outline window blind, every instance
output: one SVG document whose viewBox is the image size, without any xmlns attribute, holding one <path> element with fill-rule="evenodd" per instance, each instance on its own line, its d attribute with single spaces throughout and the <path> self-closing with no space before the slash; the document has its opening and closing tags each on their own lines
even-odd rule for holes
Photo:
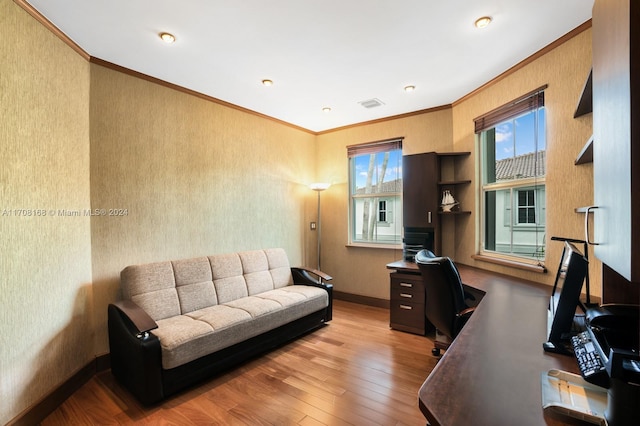
<svg viewBox="0 0 640 426">
<path fill-rule="evenodd" d="M 475 127 L 475 133 L 479 133 L 490 128 L 494 127 L 501 122 L 519 115 L 536 109 L 540 107 L 544 106 L 544 91 L 549 85 L 545 85 L 508 103 L 481 116 L 474 119 Z"/>
<path fill-rule="evenodd" d="M 375 153 L 389 151 L 402 148 L 402 144 L 403 138 L 395 138 L 391 139 L 373 142 L 355 145 L 347 146 L 348 156 L 350 158 L 362 155 Z"/>
</svg>

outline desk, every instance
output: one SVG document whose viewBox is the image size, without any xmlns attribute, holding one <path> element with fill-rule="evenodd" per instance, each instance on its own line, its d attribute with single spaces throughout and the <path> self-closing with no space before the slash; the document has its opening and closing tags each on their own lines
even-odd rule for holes
<svg viewBox="0 0 640 426">
<path fill-rule="evenodd" d="M 463 282 L 486 293 L 469 321 L 427 378 L 419 391 L 419 406 L 430 425 L 560 425 L 565 423 L 544 414 L 542 409 L 540 374 L 554 368 L 579 373 L 574 357 L 544 353 L 542 343 L 546 340 L 547 324 L 546 312 L 551 291 L 551 287 L 501 275 L 497 275 L 462 265 L 458 265 Z M 417 268 L 415 264 L 400 261 L 386 265 L 390 269 L 410 271 Z"/>
</svg>

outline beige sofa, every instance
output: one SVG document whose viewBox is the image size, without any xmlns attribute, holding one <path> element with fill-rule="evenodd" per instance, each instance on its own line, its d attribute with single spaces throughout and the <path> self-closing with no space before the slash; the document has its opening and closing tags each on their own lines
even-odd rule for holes
<svg viewBox="0 0 640 426">
<path fill-rule="evenodd" d="M 287 255 L 283 249 L 266 249 L 139 265 L 128 266 L 121 273 L 122 301 L 109 305 L 108 318 L 111 367 L 113 375 L 143 403 L 151 404 L 203 379 L 331 321 L 332 311 L 332 285 L 325 283 L 332 278 L 317 270 L 290 267 Z"/>
</svg>

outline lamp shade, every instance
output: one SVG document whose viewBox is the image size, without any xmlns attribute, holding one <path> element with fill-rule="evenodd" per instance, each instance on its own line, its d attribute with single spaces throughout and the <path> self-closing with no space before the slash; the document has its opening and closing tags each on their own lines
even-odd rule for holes
<svg viewBox="0 0 640 426">
<path fill-rule="evenodd" d="M 323 191 L 327 189 L 332 185 L 329 183 L 316 182 L 309 185 L 310 189 L 314 190 L 315 191 Z"/>
</svg>

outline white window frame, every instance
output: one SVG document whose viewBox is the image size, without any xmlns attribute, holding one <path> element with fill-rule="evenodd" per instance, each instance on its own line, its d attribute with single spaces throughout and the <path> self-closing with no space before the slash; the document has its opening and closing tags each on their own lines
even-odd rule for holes
<svg viewBox="0 0 640 426">
<path fill-rule="evenodd" d="M 490 125 L 478 132 L 478 121 L 483 118 L 476 119 L 477 146 L 480 154 L 478 179 L 480 183 L 479 188 L 479 201 L 480 211 L 478 225 L 478 253 L 482 256 L 513 261 L 520 263 L 539 264 L 544 261 L 545 245 L 544 239 L 546 235 L 545 203 L 539 203 L 537 198 L 540 191 L 546 192 L 546 176 L 539 176 L 528 178 L 518 178 L 487 183 L 485 177 L 485 164 L 487 160 L 485 150 L 486 144 L 484 139 L 486 132 L 509 120 L 515 120 L 520 116 L 544 108 L 543 87 L 512 102 L 508 107 L 512 108 L 517 103 L 530 97 L 537 96 L 542 92 L 542 104 L 528 111 L 516 113 L 501 120 L 494 119 Z M 503 198 L 510 198 L 510 206 L 502 205 L 504 216 L 499 225 L 496 221 L 496 225 L 510 228 L 509 244 L 512 250 L 516 245 L 514 235 L 519 230 L 529 230 L 536 233 L 536 245 L 540 244 L 531 254 L 526 256 L 511 252 L 507 253 L 497 250 L 498 240 L 494 241 L 494 250 L 487 249 L 485 245 L 487 238 L 486 232 L 487 220 L 487 193 L 493 191 L 501 191 L 509 189 L 511 196 Z M 534 203 L 536 223 L 519 223 L 518 212 L 519 208 L 517 196 L 520 189 L 534 189 Z M 486 115 L 492 120 L 491 116 L 493 112 Z M 545 119 L 545 133 L 547 127 Z M 542 240 L 537 240 L 539 235 Z M 498 207 L 493 205 L 494 210 Z"/>
<path fill-rule="evenodd" d="M 347 147 L 349 176 L 348 229 L 348 246 L 379 248 L 388 248 L 397 249 L 402 248 L 402 215 L 397 213 L 402 209 L 402 183 L 401 179 L 402 159 L 402 138 L 392 139 L 350 146 Z M 365 155 L 378 154 L 397 150 L 397 162 L 390 161 L 387 165 L 389 173 L 393 170 L 398 176 L 393 181 L 395 182 L 394 191 L 375 192 L 378 177 L 374 171 L 375 181 L 370 193 L 360 193 L 356 190 L 357 182 L 355 166 L 355 158 Z M 358 229 L 362 229 L 362 224 L 358 220 L 358 205 L 368 199 L 373 203 L 369 218 L 373 215 L 374 220 L 369 222 L 375 227 L 372 239 L 363 238 L 362 233 L 358 234 Z M 380 221 L 380 201 L 386 201 L 386 221 Z M 383 182 L 388 182 L 387 177 L 391 175 L 386 173 Z M 378 234 L 381 229 L 383 234 Z"/>
</svg>

